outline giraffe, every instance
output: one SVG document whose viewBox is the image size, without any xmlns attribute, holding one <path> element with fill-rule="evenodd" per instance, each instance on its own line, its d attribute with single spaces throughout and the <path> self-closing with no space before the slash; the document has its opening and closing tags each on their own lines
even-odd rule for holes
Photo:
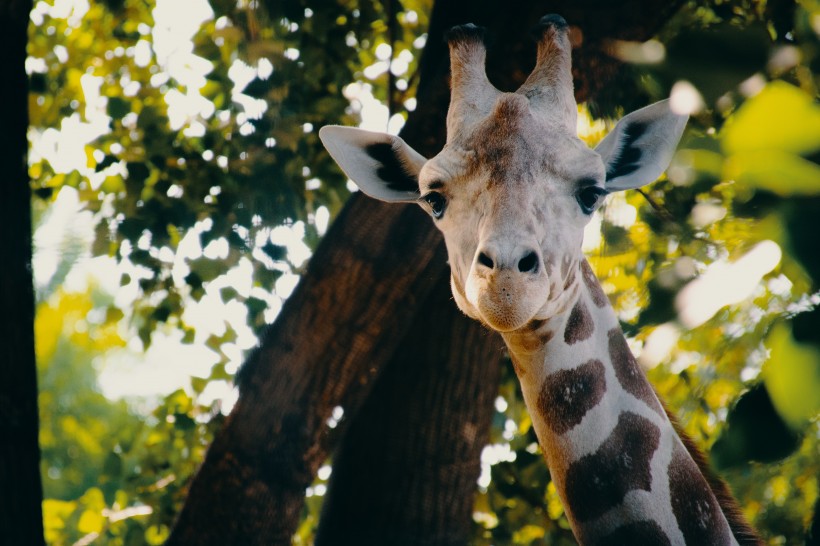
<svg viewBox="0 0 820 546">
<path fill-rule="evenodd" d="M 440 153 L 428 161 L 398 137 L 346 127 L 325 126 L 319 136 L 332 157 L 365 194 L 383 201 L 416 203 L 423 207 L 443 234 L 451 270 L 451 287 L 455 303 L 464 313 L 500 333 L 508 349 L 540 445 L 576 538 L 583 545 L 713 545 L 762 543 L 740 513 L 724 482 L 710 474 L 704 457 L 670 417 L 630 352 L 614 311 L 581 250 L 584 227 L 608 193 L 636 188 L 655 180 L 667 168 L 688 119 L 673 112 L 666 100 L 624 116 L 594 150 L 577 138 L 568 26 L 562 17 L 548 14 L 536 25 L 537 61 L 532 73 L 515 93 L 498 91 L 488 80 L 485 71 L 484 29 L 470 24 L 452 28 L 448 35 L 451 69 L 451 99 L 447 117 L 447 142 Z"/>
</svg>

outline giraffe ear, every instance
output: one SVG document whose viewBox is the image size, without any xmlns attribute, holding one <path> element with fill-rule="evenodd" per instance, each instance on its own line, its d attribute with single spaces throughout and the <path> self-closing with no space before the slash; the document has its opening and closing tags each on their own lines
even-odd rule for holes
<svg viewBox="0 0 820 546">
<path fill-rule="evenodd" d="M 427 160 L 414 150 L 399 137 L 383 133 L 372 132 L 356 128 L 337 126 L 325 126 L 320 129 L 319 136 L 326 149 L 348 177 L 355 182 L 364 193 L 376 199 L 389 202 L 416 202 L 419 197 L 418 173 Z"/>
<path fill-rule="evenodd" d="M 606 189 L 610 192 L 637 188 L 654 181 L 662 174 L 669 164 L 688 120 L 688 116 L 675 114 L 670 108 L 668 100 L 664 100 L 638 110 L 623 117 L 595 149 L 603 159 L 606 169 Z"/>
</svg>

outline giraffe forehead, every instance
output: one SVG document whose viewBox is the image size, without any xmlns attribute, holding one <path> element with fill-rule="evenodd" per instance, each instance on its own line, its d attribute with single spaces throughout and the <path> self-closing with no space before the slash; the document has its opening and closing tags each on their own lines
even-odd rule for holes
<svg viewBox="0 0 820 546">
<path fill-rule="evenodd" d="M 502 97 L 489 115 L 463 134 L 452 139 L 461 149 L 470 150 L 469 161 L 462 170 L 469 174 L 488 173 L 490 184 L 525 182 L 529 185 L 540 182 L 544 183 L 563 184 L 582 179 L 603 179 L 604 167 L 599 155 L 559 123 L 550 123 L 548 118 L 533 116 L 524 97 L 512 93 L 510 98 Z"/>
<path fill-rule="evenodd" d="M 554 163 L 558 146 L 544 146 L 544 139 L 539 137 L 549 132 L 537 122 L 531 113 L 525 99 L 518 95 L 500 98 L 490 115 L 475 127 L 466 137 L 466 146 L 476 151 L 474 169 L 490 171 L 490 183 L 498 183 L 510 180 L 519 180 L 546 165 Z"/>
</svg>

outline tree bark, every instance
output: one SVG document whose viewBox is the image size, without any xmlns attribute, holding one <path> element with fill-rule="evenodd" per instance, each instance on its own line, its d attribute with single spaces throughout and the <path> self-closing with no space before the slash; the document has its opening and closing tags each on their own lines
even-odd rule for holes
<svg viewBox="0 0 820 546">
<path fill-rule="evenodd" d="M 33 325 L 34 317 L 34 298 L 31 269 L 31 231 L 30 188 L 27 168 L 28 86 L 25 70 L 27 32 L 31 1 L 11 0 L 0 5 L 0 46 L 4 65 L 0 71 L 6 76 L 0 94 L 3 106 L 0 116 L 0 161 L 4 166 L 4 190 L 0 205 L 0 215 L 3 219 L 5 256 L 0 272 L 0 306 L 3 310 L 0 329 L 4 334 L 0 359 L 0 484 L 0 543 L 24 546 L 44 544 L 41 504 L 42 492 L 39 465 L 37 388 Z"/>
<path fill-rule="evenodd" d="M 447 286 L 446 254 L 438 231 L 417 207 L 387 205 L 354 195 L 317 249 L 308 271 L 238 378 L 241 398 L 211 446 L 168 544 L 290 544 L 303 505 L 304 493 L 320 465 L 338 445 L 317 544 L 462 544 L 467 542 L 480 452 L 486 441 L 497 388 L 501 341 L 455 311 Z M 402 133 L 407 142 L 429 157 L 442 148 L 448 99 L 446 47 L 441 37 L 448 27 L 470 21 L 486 26 L 497 43 L 488 56 L 488 75 L 499 88 L 512 91 L 524 80 L 535 61 L 535 46 L 521 30 L 530 28 L 546 13 L 559 12 L 584 32 L 580 49 L 573 55 L 579 75 L 575 92 L 580 101 L 601 98 L 618 72 L 602 53 L 609 39 L 648 39 L 683 1 L 632 0 L 616 9 L 601 0 L 532 2 L 513 10 L 499 2 L 436 1 L 428 39 L 420 64 L 418 106 Z M 326 424 L 336 406 L 344 408 L 345 422 L 333 429 Z"/>
<path fill-rule="evenodd" d="M 473 497 L 479 472 L 480 452 L 487 442 L 493 408 L 492 400 L 497 396 L 502 342 L 495 334 L 477 327 L 462 315 L 451 301 L 447 272 L 438 280 L 392 359 L 376 381 L 372 392 L 347 430 L 339 450 L 333 456 L 333 472 L 315 544 L 319 546 L 338 544 L 414 546 L 463 544 L 470 534 Z"/>
<path fill-rule="evenodd" d="M 420 301 L 424 301 L 447 266 L 438 234 L 424 228 L 428 220 L 418 207 L 391 207 L 356 195 L 341 213 L 312 258 L 309 269 L 254 355 L 247 361 L 239 375 L 240 398 L 222 430 L 218 434 L 192 487 L 168 544 L 290 544 L 306 490 L 321 463 L 327 458 L 338 436 L 327 424 L 335 407 L 342 407 L 346 414 L 354 413 L 368 394 L 376 376 L 390 358 L 412 322 Z"/>
</svg>

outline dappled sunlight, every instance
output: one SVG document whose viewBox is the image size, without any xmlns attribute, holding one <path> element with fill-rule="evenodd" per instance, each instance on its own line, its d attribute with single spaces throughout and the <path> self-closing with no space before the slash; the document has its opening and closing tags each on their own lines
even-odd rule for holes
<svg viewBox="0 0 820 546">
<path fill-rule="evenodd" d="M 769 273 L 779 264 L 782 254 L 779 246 L 771 241 L 764 241 L 759 243 L 738 259 L 730 263 L 715 262 L 700 276 L 687 285 L 678 293 L 675 303 L 681 323 L 687 328 L 694 328 L 709 320 L 717 311 L 725 306 L 738 303 L 749 297 L 759 285 L 763 276 Z"/>
<path fill-rule="evenodd" d="M 705 106 L 703 98 L 695 86 L 689 82 L 682 80 L 675 83 L 670 92 L 670 108 L 676 113 L 680 115 L 693 115 L 699 113 Z"/>
<path fill-rule="evenodd" d="M 75 253 L 85 254 L 90 238 L 93 234 L 93 219 L 91 213 L 82 211 L 82 205 L 78 199 L 76 192 L 69 188 L 64 188 L 58 195 L 53 206 L 45 213 L 42 226 L 33 233 L 33 245 L 35 249 L 32 259 L 32 270 L 36 287 L 41 288 L 47 285 L 55 275 L 66 250 L 64 243 L 67 240 L 77 240 Z"/>
<path fill-rule="evenodd" d="M 208 377 L 212 366 L 219 361 L 218 355 L 208 348 L 192 344 L 186 345 L 181 344 L 182 333 L 177 331 L 166 335 L 155 334 L 151 346 L 144 353 L 139 346 L 127 351 L 119 351 L 100 359 L 98 380 L 102 393 L 113 399 L 141 397 L 155 400 L 159 403 L 160 398 L 188 385 L 190 376 Z"/>
<path fill-rule="evenodd" d="M 680 338 L 681 330 L 679 326 L 673 322 L 669 322 L 658 326 L 648 335 L 641 349 L 636 352 L 638 361 L 644 369 L 649 369 L 653 368 L 668 358 L 672 351 L 676 346 Z"/>
</svg>

